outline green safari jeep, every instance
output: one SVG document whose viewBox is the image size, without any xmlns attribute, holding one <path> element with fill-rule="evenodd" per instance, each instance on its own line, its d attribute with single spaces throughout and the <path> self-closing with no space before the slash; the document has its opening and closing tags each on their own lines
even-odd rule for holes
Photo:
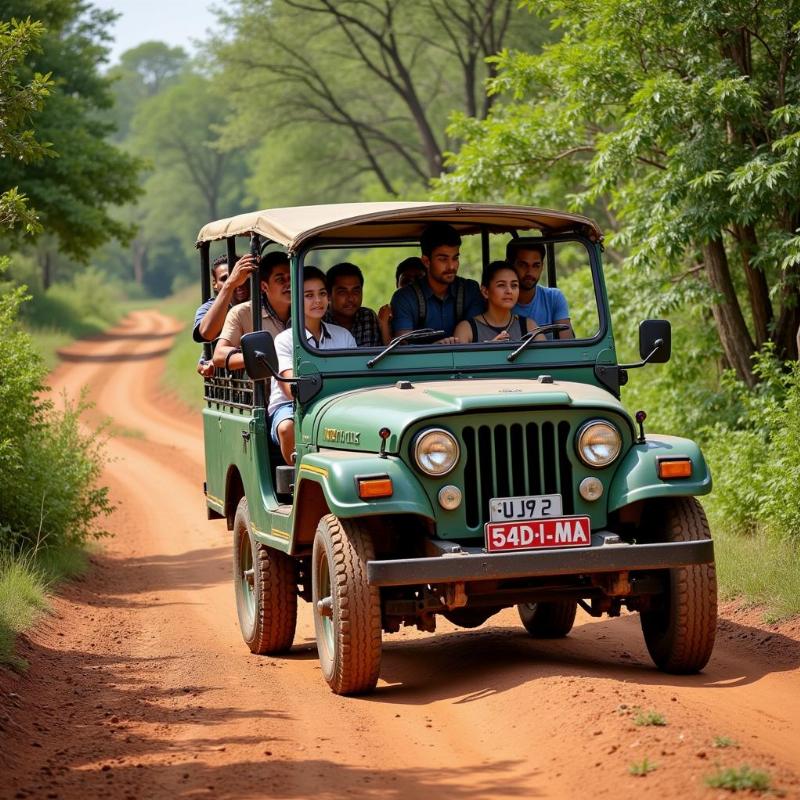
<svg viewBox="0 0 800 800">
<path fill-rule="evenodd" d="M 232 533 L 236 604 L 243 638 L 252 652 L 278 654 L 292 647 L 299 596 L 312 604 L 321 671 L 334 693 L 351 694 L 372 691 L 380 675 L 382 636 L 408 624 L 434 632 L 437 614 L 466 629 L 477 626 L 505 607 L 516 606 L 524 629 L 533 637 L 565 637 L 572 628 L 578 604 L 592 616 L 619 615 L 623 607 L 639 613 L 645 642 L 656 666 L 670 673 L 692 673 L 703 668 L 711 655 L 716 629 L 716 589 L 713 544 L 698 496 L 711 491 L 711 477 L 698 445 L 687 439 L 645 432 L 643 411 L 632 418 L 618 399 L 630 369 L 670 358 L 670 323 L 649 319 L 639 326 L 639 363 L 619 364 L 603 275 L 601 230 L 589 219 L 573 214 L 519 206 L 397 202 L 270 209 L 207 224 L 198 235 L 204 301 L 209 297 L 212 248 L 225 247 L 231 259 L 238 243 L 257 254 L 278 247 L 290 254 L 292 282 L 296 463 L 288 467 L 271 441 L 266 399 L 277 364 L 272 337 L 261 328 L 259 279 L 251 277 L 253 332 L 242 339 L 247 374 L 226 374 L 205 380 L 204 432 L 206 465 L 205 495 L 210 518 L 225 518 Z M 504 257 L 509 239 L 534 237 L 547 254 L 541 285 L 560 288 L 569 304 L 573 338 L 553 338 L 553 325 L 519 340 L 465 344 L 438 344 L 436 331 L 417 331 L 384 347 L 317 351 L 305 343 L 301 270 L 309 263 L 324 268 L 341 261 L 355 262 L 365 273 L 364 296 L 374 305 L 389 302 L 397 263 L 418 252 L 421 232 L 434 220 L 451 224 L 462 237 L 460 274 L 475 277 L 482 264 Z"/>
</svg>

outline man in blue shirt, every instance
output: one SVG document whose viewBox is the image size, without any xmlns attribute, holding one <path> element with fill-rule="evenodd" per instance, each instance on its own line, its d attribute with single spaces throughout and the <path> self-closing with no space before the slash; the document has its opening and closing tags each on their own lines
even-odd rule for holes
<svg viewBox="0 0 800 800">
<path fill-rule="evenodd" d="M 419 328 L 429 328 L 445 331 L 445 337 L 438 341 L 439 345 L 459 343 L 453 334 L 456 325 L 461 321 L 478 315 L 486 308 L 478 283 L 474 280 L 458 277 L 461 238 L 453 227 L 445 223 L 434 223 L 425 229 L 420 240 L 422 254 L 421 259 L 427 271 L 426 275 L 417 282 L 397 290 L 391 299 L 392 319 L 395 337 Z"/>
<path fill-rule="evenodd" d="M 559 289 L 542 286 L 538 286 L 546 260 L 546 249 L 544 244 L 530 239 L 518 238 L 508 242 L 506 250 L 506 260 L 515 270 L 519 278 L 520 287 L 519 300 L 513 311 L 522 316 L 532 318 L 539 326 L 555 323 L 562 323 L 570 325 L 568 330 L 559 331 L 557 335 L 562 339 L 575 338 L 570 322 L 567 300 Z"/>
</svg>

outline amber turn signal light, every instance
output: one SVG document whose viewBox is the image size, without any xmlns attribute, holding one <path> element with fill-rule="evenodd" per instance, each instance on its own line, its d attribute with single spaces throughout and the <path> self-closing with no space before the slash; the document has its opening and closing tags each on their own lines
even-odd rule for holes
<svg viewBox="0 0 800 800">
<path fill-rule="evenodd" d="M 360 498 L 365 499 L 387 497 L 393 495 L 393 487 L 391 478 L 384 477 L 382 478 L 358 479 L 358 493 Z"/>
<path fill-rule="evenodd" d="M 659 478 L 663 479 L 688 478 L 692 476 L 692 463 L 690 459 L 667 459 L 659 460 L 657 469 Z"/>
</svg>

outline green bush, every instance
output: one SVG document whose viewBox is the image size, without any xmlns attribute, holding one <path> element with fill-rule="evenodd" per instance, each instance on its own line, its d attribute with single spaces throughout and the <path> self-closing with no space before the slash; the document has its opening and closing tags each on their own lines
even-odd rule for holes
<svg viewBox="0 0 800 800">
<path fill-rule="evenodd" d="M 106 489 L 97 486 L 102 464 L 100 444 L 96 433 L 86 435 L 79 426 L 79 417 L 86 404 L 83 400 L 74 405 L 64 400 L 63 410 L 58 410 L 43 392 L 44 364 L 34 348 L 30 336 L 19 328 L 17 321 L 20 305 L 25 299 L 24 289 L 16 288 L 0 294 L 0 339 L 4 343 L 0 351 L 0 486 L 0 550 L 19 553 L 31 547 L 57 547 L 78 544 L 99 533 L 96 529 L 97 518 L 111 511 Z"/>
</svg>

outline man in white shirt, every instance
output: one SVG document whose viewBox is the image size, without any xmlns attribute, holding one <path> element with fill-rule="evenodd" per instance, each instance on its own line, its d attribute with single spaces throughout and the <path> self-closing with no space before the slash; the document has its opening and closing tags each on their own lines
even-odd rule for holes
<svg viewBox="0 0 800 800">
<path fill-rule="evenodd" d="M 342 349 L 356 348 L 357 344 L 352 334 L 341 326 L 323 322 L 329 301 L 325 275 L 316 267 L 306 266 L 303 273 L 304 320 L 307 344 L 318 349 Z M 289 384 L 272 379 L 268 413 L 271 419 L 271 439 L 278 445 L 287 464 L 294 463 L 295 436 L 293 403 Z M 291 327 L 275 336 L 275 348 L 278 359 L 278 373 L 287 379 L 293 377 L 293 333 Z"/>
</svg>

